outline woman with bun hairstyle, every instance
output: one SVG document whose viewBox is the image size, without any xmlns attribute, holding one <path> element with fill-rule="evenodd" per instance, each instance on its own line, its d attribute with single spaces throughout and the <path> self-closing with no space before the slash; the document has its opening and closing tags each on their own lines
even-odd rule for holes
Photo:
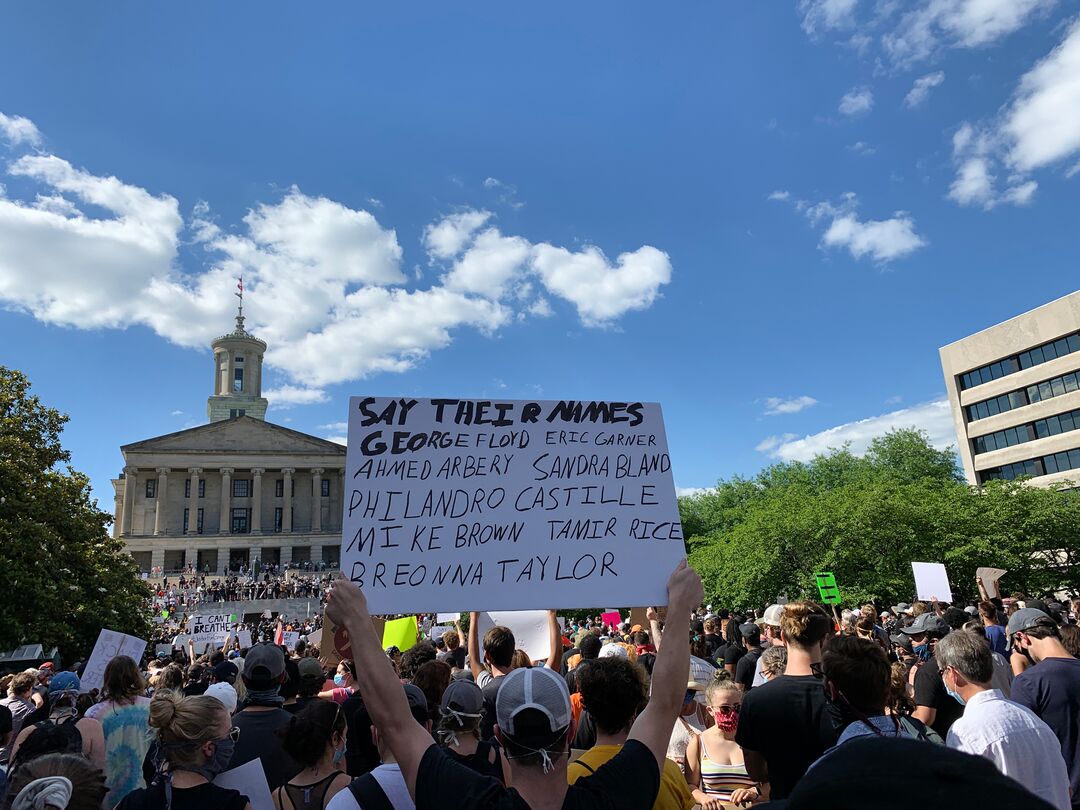
<svg viewBox="0 0 1080 810">
<path fill-rule="evenodd" d="M 748 691 L 743 699 L 735 741 L 742 748 L 748 774 L 757 783 L 769 782 L 771 800 L 786 799 L 811 764 L 836 742 L 842 722 L 826 699 L 821 672 L 823 646 L 833 632 L 833 621 L 820 606 L 810 601 L 797 601 L 785 605 L 780 625 L 780 636 L 788 655 L 784 674 Z"/>
<path fill-rule="evenodd" d="M 337 793 L 349 786 L 351 779 L 345 771 L 345 759 L 347 724 L 345 714 L 340 704 L 327 700 L 313 700 L 294 716 L 288 724 L 278 731 L 284 751 L 303 767 L 295 777 L 274 791 L 273 798 L 277 810 L 323 810 Z"/>
<path fill-rule="evenodd" d="M 757 784 L 747 773 L 742 750 L 734 740 L 740 717 L 741 705 L 744 693 L 726 670 L 716 670 L 705 691 L 707 704 L 716 724 L 690 740 L 686 756 L 686 777 L 694 800 L 705 810 L 720 810 L 726 806 L 762 801 L 767 795 L 767 789 Z"/>
<path fill-rule="evenodd" d="M 158 776 L 150 787 L 132 791 L 117 806 L 118 810 L 252 810 L 248 798 L 237 791 L 212 785 L 213 779 L 228 768 L 239 731 L 234 727 L 230 716 L 220 701 L 211 696 L 184 696 L 174 689 L 156 692 L 149 706 L 149 725 L 156 730 L 158 750 Z"/>
</svg>

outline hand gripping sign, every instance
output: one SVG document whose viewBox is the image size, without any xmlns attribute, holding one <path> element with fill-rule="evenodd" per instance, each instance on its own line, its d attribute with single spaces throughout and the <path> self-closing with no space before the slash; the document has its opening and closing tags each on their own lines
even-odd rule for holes
<svg viewBox="0 0 1080 810">
<path fill-rule="evenodd" d="M 364 590 L 372 614 L 392 614 L 468 610 L 513 610 L 634 604 L 666 604 L 666 579 L 685 552 L 660 405 L 655 403 L 578 401 L 511 401 L 354 397 L 350 402 L 347 466 L 341 559 L 345 575 Z"/>
</svg>

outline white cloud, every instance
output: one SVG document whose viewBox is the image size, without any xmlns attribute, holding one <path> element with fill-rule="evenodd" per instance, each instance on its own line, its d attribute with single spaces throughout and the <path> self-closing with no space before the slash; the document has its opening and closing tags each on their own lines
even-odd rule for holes
<svg viewBox="0 0 1080 810">
<path fill-rule="evenodd" d="M 344 421 L 321 425 L 317 428 L 322 431 L 328 431 L 336 433 L 347 433 L 348 423 Z"/>
<path fill-rule="evenodd" d="M 898 211 L 888 220 L 860 220 L 856 212 L 858 201 L 853 193 L 847 192 L 839 205 L 824 202 L 811 205 L 805 201 L 797 201 L 796 208 L 806 214 L 812 224 L 817 225 L 825 221 L 829 223 L 820 243 L 825 247 L 846 248 L 855 260 L 867 257 L 882 263 L 904 257 L 927 244 L 926 240 L 916 233 L 914 220 L 906 212 Z"/>
<path fill-rule="evenodd" d="M 867 87 L 857 87 L 852 89 L 841 98 L 838 108 L 841 113 L 847 116 L 854 116 L 866 113 L 872 109 L 874 101 L 874 97 L 872 91 Z"/>
<path fill-rule="evenodd" d="M 543 243 L 534 247 L 532 266 L 548 290 L 574 304 L 583 322 L 590 326 L 605 325 L 629 311 L 647 309 L 659 295 L 659 287 L 670 282 L 672 268 L 667 253 L 647 245 L 630 252 L 620 254 L 613 265 L 599 248 L 589 246 L 577 252 Z"/>
<path fill-rule="evenodd" d="M 904 102 L 908 108 L 914 108 L 922 104 L 929 95 L 930 91 L 934 88 L 941 85 L 945 79 L 945 72 L 940 70 L 935 72 L 927 74 L 916 79 L 912 87 L 905 97 Z"/>
<path fill-rule="evenodd" d="M 1043 12 L 1054 6 L 1057 0 L 922 0 L 901 16 L 895 28 L 882 36 L 882 44 L 886 53 L 895 65 L 908 66 L 930 58 L 946 47 L 972 48 L 990 45 L 1021 28 L 1038 13 Z"/>
<path fill-rule="evenodd" d="M 871 155 L 876 153 L 876 149 L 864 141 L 858 141 L 848 147 L 848 148 L 857 154 L 866 156 Z"/>
<path fill-rule="evenodd" d="M 256 204 L 235 228 L 217 223 L 206 203 L 197 203 L 186 223 L 175 198 L 77 168 L 54 154 L 23 155 L 8 165 L 8 172 L 42 188 L 25 200 L 0 195 L 0 304 L 29 313 L 43 322 L 83 328 L 146 326 L 175 344 L 202 349 L 231 325 L 237 276 L 244 277 L 246 328 L 268 342 L 267 364 L 283 373 L 283 385 L 265 393 L 279 407 L 325 401 L 324 387 L 384 372 L 404 372 L 452 341 L 454 331 L 467 327 L 488 335 L 528 314 L 543 317 L 553 314 L 546 295 L 557 295 L 574 304 L 587 326 L 604 326 L 629 310 L 648 308 L 671 277 L 668 256 L 647 244 L 610 262 L 598 248 L 590 246 L 575 252 L 482 228 L 492 215 L 485 211 L 462 211 L 435 221 L 424 232 L 422 244 L 433 258 L 453 262 L 441 279 L 428 289 L 411 289 L 402 269 L 403 251 L 396 234 L 368 212 L 291 188 L 277 202 Z M 195 269 L 180 267 L 177 249 L 184 229 L 187 242 L 202 248 L 208 264 Z"/>
<path fill-rule="evenodd" d="M 859 0 L 799 0 L 797 7 L 798 11 L 803 17 L 802 27 L 808 34 L 813 35 L 825 30 L 850 28 L 854 23 L 854 13 Z"/>
<path fill-rule="evenodd" d="M 346 435 L 328 435 L 323 438 L 329 441 L 345 446 L 347 446 L 348 442 Z"/>
<path fill-rule="evenodd" d="M 1031 203 L 1038 184 L 1021 173 L 1009 173 L 1006 177 L 1003 189 L 999 189 L 998 174 L 994 171 L 1000 162 L 1000 138 L 993 130 L 978 130 L 966 121 L 953 136 L 953 159 L 956 166 L 956 176 L 950 186 L 948 197 L 962 206 L 979 206 L 989 210 L 1001 204 L 1025 205 Z"/>
<path fill-rule="evenodd" d="M 716 488 L 710 487 L 685 487 L 675 486 L 677 497 L 691 497 L 703 494 L 714 492 Z"/>
<path fill-rule="evenodd" d="M 475 231 L 485 224 L 493 216 L 490 212 L 482 210 L 468 210 L 443 217 L 438 222 L 430 224 L 425 228 L 423 240 L 431 259 L 450 259 L 457 255 L 465 248 Z"/>
<path fill-rule="evenodd" d="M 778 397 L 769 397 L 764 400 L 766 408 L 765 415 L 778 415 L 798 413 L 818 403 L 817 400 L 809 396 L 804 395 L 785 399 Z"/>
<path fill-rule="evenodd" d="M 850 451 L 857 455 L 864 454 L 873 439 L 895 429 L 914 428 L 925 430 L 933 446 L 942 449 L 957 443 L 950 405 L 946 399 L 941 399 L 919 405 L 848 423 L 800 438 L 789 435 L 778 437 L 769 437 L 761 442 L 755 449 L 781 461 L 809 461 L 815 456 L 850 443 Z"/>
<path fill-rule="evenodd" d="M 263 391 L 263 395 L 272 407 L 281 408 L 287 408 L 296 405 L 306 405 L 322 403 L 328 401 L 327 393 L 320 389 L 313 389 L 289 385 L 285 385 L 278 388 Z"/>
<path fill-rule="evenodd" d="M 0 133 L 12 145 L 26 144 L 35 147 L 40 145 L 42 141 L 41 134 L 33 122 L 26 118 L 18 115 L 10 116 L 0 112 Z"/>
<path fill-rule="evenodd" d="M 771 201 L 787 201 L 791 196 L 789 191 L 785 190 L 777 190 L 772 192 L 768 195 L 767 199 Z"/>
<path fill-rule="evenodd" d="M 175 410 L 171 411 L 170 415 L 175 417 L 179 416 L 183 416 L 186 415 L 184 411 L 176 409 L 178 410 Z"/>
<path fill-rule="evenodd" d="M 523 208 L 525 203 L 516 199 L 517 191 L 517 187 L 512 184 L 506 183 L 494 177 L 489 176 L 484 180 L 483 185 L 485 189 L 498 191 L 497 201 L 516 210 Z"/>
</svg>

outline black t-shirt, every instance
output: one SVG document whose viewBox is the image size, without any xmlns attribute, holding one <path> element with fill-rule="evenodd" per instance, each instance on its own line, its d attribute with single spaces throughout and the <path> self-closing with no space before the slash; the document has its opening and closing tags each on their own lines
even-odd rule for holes
<svg viewBox="0 0 1080 810">
<path fill-rule="evenodd" d="M 184 686 L 182 692 L 186 697 L 203 695 L 206 691 L 209 684 L 202 681 L 197 681 Z"/>
<path fill-rule="evenodd" d="M 591 775 L 580 779 L 568 788 L 562 810 L 592 810 L 596 808 L 610 808 L 614 810 L 651 810 L 659 791 L 660 774 L 656 759 L 646 746 L 635 740 L 628 740 L 617 755 Z M 431 745 L 423 756 L 417 774 L 415 794 L 417 808 L 438 808 L 442 810 L 528 810 L 529 806 L 514 788 L 506 789 L 496 779 L 476 773 L 450 758 L 436 745 Z"/>
<path fill-rule="evenodd" d="M 243 710 L 234 716 L 233 722 L 240 730 L 240 735 L 236 743 L 233 756 L 229 764 L 230 768 L 235 768 L 255 759 L 261 760 L 269 788 L 273 790 L 289 781 L 301 771 L 302 766 L 286 753 L 277 731 L 288 724 L 293 716 L 279 707 L 266 711 Z"/>
<path fill-rule="evenodd" d="M 367 774 L 380 764 L 380 757 L 371 735 L 372 720 L 361 695 L 357 692 L 347 698 L 342 707 L 346 719 L 348 731 L 346 742 L 346 752 L 345 757 L 347 773 L 354 778 Z"/>
<path fill-rule="evenodd" d="M 738 662 L 745 656 L 747 651 L 741 643 L 739 644 L 730 644 L 722 648 L 718 653 L 718 659 L 721 655 L 722 659 L 721 665 L 725 667 L 730 666 L 737 666 Z"/>
<path fill-rule="evenodd" d="M 1080 807 L 1080 659 L 1047 658 L 1017 676 L 1013 683 L 1011 699 L 1034 712 L 1051 728 L 1059 740 L 1070 778 L 1073 807 Z"/>
<path fill-rule="evenodd" d="M 172 788 L 172 799 L 171 810 L 244 810 L 250 799 L 235 790 L 223 788 L 207 783 L 189 788 Z M 117 806 L 116 810 L 165 810 L 167 804 L 164 780 L 148 788 L 135 790 L 127 795 Z"/>
<path fill-rule="evenodd" d="M 914 683 L 914 701 L 916 705 L 936 709 L 936 717 L 930 725 L 944 740 L 950 727 L 963 713 L 963 706 L 948 694 L 936 661 L 932 655 L 916 672 Z"/>
<path fill-rule="evenodd" d="M 714 634 L 703 634 L 703 640 L 708 646 L 710 652 L 710 656 L 716 656 L 725 644 L 721 636 Z"/>
<path fill-rule="evenodd" d="M 466 654 L 465 648 L 460 646 L 452 650 L 447 650 L 438 654 L 435 660 L 445 663 L 453 668 L 463 669 L 465 664 Z"/>
<path fill-rule="evenodd" d="M 747 691 L 752 687 L 758 662 L 764 651 L 760 646 L 752 649 L 739 659 L 736 667 L 735 682 L 742 685 Z"/>
<path fill-rule="evenodd" d="M 484 700 L 484 714 L 480 726 L 481 739 L 491 739 L 494 735 L 494 727 L 496 723 L 496 699 L 501 682 L 505 678 L 504 674 L 493 677 L 482 689 Z"/>
<path fill-rule="evenodd" d="M 811 764 L 836 742 L 841 728 L 840 721 L 825 699 L 822 680 L 812 675 L 798 676 L 782 675 L 746 693 L 743 699 L 735 741 L 743 749 L 760 753 L 767 761 L 772 800 L 786 798 Z"/>
</svg>

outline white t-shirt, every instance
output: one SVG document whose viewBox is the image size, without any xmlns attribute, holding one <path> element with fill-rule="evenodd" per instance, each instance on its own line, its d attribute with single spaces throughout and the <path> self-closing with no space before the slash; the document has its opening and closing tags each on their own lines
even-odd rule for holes
<svg viewBox="0 0 1080 810">
<path fill-rule="evenodd" d="M 415 806 L 408 792 L 404 778 L 397 763 L 380 764 L 371 772 L 371 776 L 375 779 L 395 810 L 415 810 Z M 329 803 L 326 810 L 363 810 L 350 790 L 346 788 L 338 792 Z"/>
</svg>

